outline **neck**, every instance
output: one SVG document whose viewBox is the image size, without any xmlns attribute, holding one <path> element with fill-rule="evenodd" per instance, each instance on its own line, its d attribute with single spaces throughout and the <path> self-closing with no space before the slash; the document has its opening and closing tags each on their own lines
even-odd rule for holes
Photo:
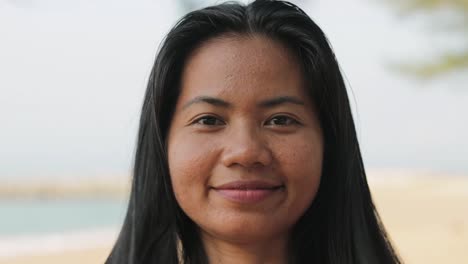
<svg viewBox="0 0 468 264">
<path fill-rule="evenodd" d="M 274 239 L 270 239 L 262 241 L 257 241 L 250 243 L 228 241 L 213 237 L 204 233 L 202 237 L 205 249 L 210 263 L 229 264 L 236 264 L 240 263 L 247 264 L 269 263 L 274 264 L 286 264 L 288 257 L 288 244 L 287 239 L 283 238 Z"/>
</svg>

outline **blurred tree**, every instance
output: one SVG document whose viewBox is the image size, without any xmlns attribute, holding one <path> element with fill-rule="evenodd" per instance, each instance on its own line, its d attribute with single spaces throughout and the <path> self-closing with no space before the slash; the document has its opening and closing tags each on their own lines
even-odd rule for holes
<svg viewBox="0 0 468 264">
<path fill-rule="evenodd" d="M 446 32 L 453 31 L 462 38 L 464 48 L 460 51 L 441 52 L 437 57 L 435 62 L 403 63 L 396 66 L 397 70 L 425 79 L 437 77 L 449 72 L 457 70 L 468 70 L 468 0 L 386 0 L 397 7 L 403 15 L 413 14 L 417 13 L 426 15 L 433 23 L 438 25 L 434 28 L 441 28 Z M 442 11 L 448 11 L 442 16 L 436 16 Z"/>
</svg>

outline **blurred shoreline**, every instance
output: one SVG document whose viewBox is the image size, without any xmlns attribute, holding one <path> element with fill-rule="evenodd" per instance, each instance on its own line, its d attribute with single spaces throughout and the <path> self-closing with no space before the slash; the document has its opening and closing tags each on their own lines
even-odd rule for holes
<svg viewBox="0 0 468 264">
<path fill-rule="evenodd" d="M 48 199 L 69 198 L 94 197 L 108 197 L 121 198 L 127 196 L 130 186 L 130 179 L 120 178 L 110 178 L 75 180 L 40 180 L 38 181 L 30 180 L 26 182 L 8 181 L 0 181 L 0 199 L 23 198 Z"/>
<path fill-rule="evenodd" d="M 367 178 L 375 205 L 387 231 L 398 252 L 406 264 L 417 263 L 433 264 L 438 263 L 468 263 L 468 209 L 468 179 L 466 175 L 403 170 L 377 170 L 369 169 Z M 102 229 L 82 230 L 36 236 L 0 237 L 0 263 L 18 264 L 91 263 L 103 263 L 117 237 L 120 226 L 110 226 Z M 125 180 L 114 181 L 101 179 L 97 181 L 87 181 L 82 183 L 66 184 L 48 183 L 43 185 L 29 184 L 27 188 L 20 185 L 13 186 L 9 189 L 4 186 L 0 187 L 0 197 L 14 197 L 19 198 L 23 196 L 45 198 L 104 196 L 117 197 L 124 197 L 128 195 L 129 181 Z"/>
<path fill-rule="evenodd" d="M 73 179 L 40 179 L 36 180 L 30 179 L 22 181 L 9 181 L 0 179 L 0 199 L 21 198 L 52 199 L 65 198 L 101 197 L 118 198 L 127 197 L 129 193 L 130 189 L 131 180 L 130 176 L 121 176 L 115 177 L 107 176 L 105 177 L 81 178 L 77 177 Z M 377 169 L 371 168 L 366 170 L 368 183 L 374 185 L 402 185 L 409 184 L 423 180 L 433 184 L 438 184 L 449 179 L 450 182 L 459 181 L 463 182 L 468 178 L 468 174 L 437 172 L 426 170 L 396 169 Z M 453 191 L 454 186 L 450 186 L 450 191 Z"/>
<path fill-rule="evenodd" d="M 51 255 L 58 254 L 62 252 L 77 251 L 87 250 L 102 247 L 107 247 L 111 241 L 113 241 L 117 238 L 118 230 L 119 230 L 117 226 L 111 227 L 96 229 L 87 229 L 63 232 L 55 232 L 47 234 L 11 236 L 0 237 L 0 261 L 4 261 L 15 258 L 33 255 Z"/>
</svg>

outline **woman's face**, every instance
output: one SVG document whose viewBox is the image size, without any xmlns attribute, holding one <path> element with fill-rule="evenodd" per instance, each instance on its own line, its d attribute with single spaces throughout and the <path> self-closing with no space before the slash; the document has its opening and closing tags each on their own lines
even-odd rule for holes
<svg viewBox="0 0 468 264">
<path fill-rule="evenodd" d="M 287 236 L 291 228 L 311 204 L 318 190 L 322 169 L 323 147 L 323 137 L 321 128 L 313 106 L 305 91 L 301 70 L 294 57 L 280 44 L 265 37 L 226 37 L 211 40 L 205 43 L 192 54 L 187 61 L 182 75 L 181 90 L 168 134 L 168 156 L 172 185 L 177 201 L 185 213 L 199 226 L 203 236 L 238 242 L 249 242 Z"/>
</svg>

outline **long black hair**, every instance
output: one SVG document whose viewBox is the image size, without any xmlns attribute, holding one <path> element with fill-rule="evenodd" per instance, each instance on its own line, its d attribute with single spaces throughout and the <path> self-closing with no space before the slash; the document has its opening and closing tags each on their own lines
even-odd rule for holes
<svg viewBox="0 0 468 264">
<path fill-rule="evenodd" d="M 297 57 L 307 83 L 307 91 L 316 107 L 324 135 L 324 154 L 322 175 L 319 190 L 313 202 L 293 228 L 291 243 L 291 263 L 400 263 L 388 239 L 372 200 L 367 181 L 345 85 L 337 61 L 325 35 L 306 13 L 295 5 L 285 1 L 258 0 L 246 5 L 230 2 L 208 7 L 188 13 L 168 33 L 161 46 L 150 75 L 142 109 L 135 156 L 132 185 L 127 213 L 119 236 L 106 263 L 111 264 L 144 264 L 149 263 L 174 264 L 178 263 L 193 264 L 208 263 L 208 258 L 194 223 L 181 209 L 175 199 L 169 175 L 166 140 L 169 126 L 180 90 L 181 73 L 190 53 L 209 39 L 229 34 L 240 35 L 262 35 L 282 43 Z"/>
</svg>

